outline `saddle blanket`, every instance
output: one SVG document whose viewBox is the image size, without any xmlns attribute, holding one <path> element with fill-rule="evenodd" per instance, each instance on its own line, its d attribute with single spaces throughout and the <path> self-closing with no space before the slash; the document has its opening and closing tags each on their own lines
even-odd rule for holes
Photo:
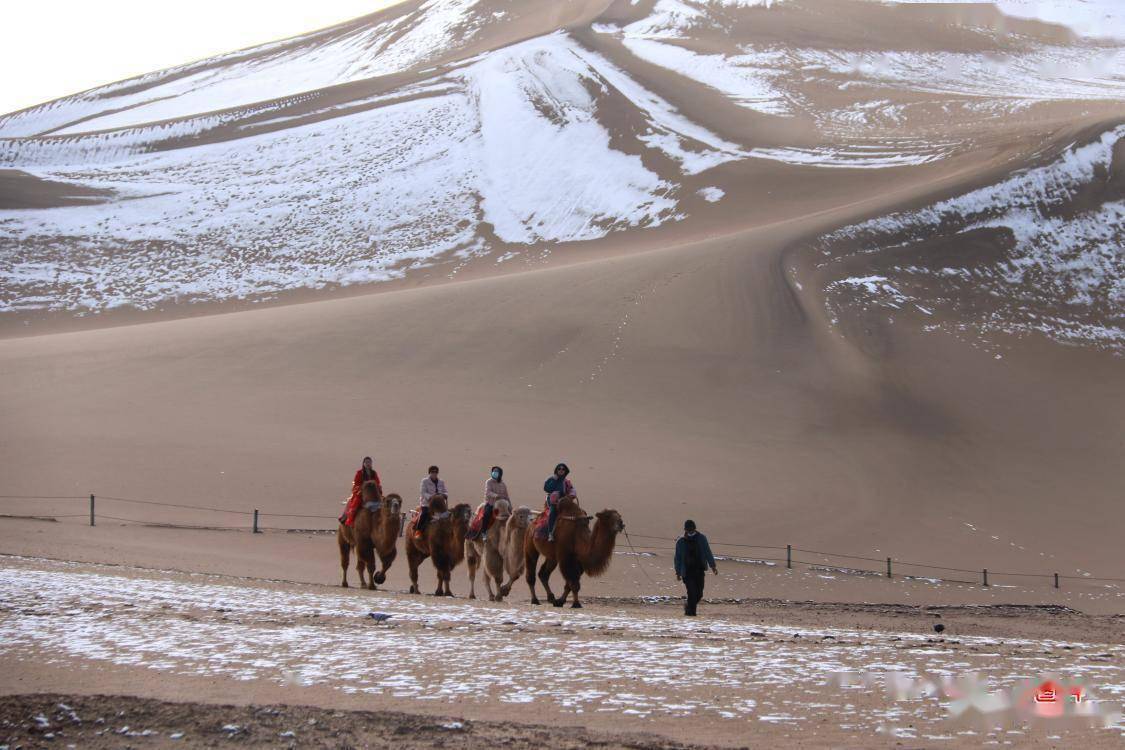
<svg viewBox="0 0 1125 750">
<path fill-rule="evenodd" d="M 484 514 L 486 506 L 482 505 L 476 512 L 469 526 L 469 538 L 474 539 L 478 538 L 482 531 L 484 519 Z"/>
<path fill-rule="evenodd" d="M 533 530 L 534 538 L 545 541 L 548 537 L 548 528 L 549 514 L 547 508 L 537 517 L 533 523 Z"/>
</svg>

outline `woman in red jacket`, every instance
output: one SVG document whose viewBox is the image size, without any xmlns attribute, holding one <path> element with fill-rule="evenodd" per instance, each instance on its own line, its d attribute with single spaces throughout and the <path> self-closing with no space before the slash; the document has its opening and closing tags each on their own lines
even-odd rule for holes
<svg viewBox="0 0 1125 750">
<path fill-rule="evenodd" d="M 361 504 L 361 492 L 364 482 L 374 480 L 379 490 L 379 496 L 383 494 L 379 476 L 373 467 L 372 457 L 364 457 L 361 468 L 355 474 L 351 495 L 344 512 L 340 517 L 340 521 L 348 526 L 352 526 Z"/>
</svg>

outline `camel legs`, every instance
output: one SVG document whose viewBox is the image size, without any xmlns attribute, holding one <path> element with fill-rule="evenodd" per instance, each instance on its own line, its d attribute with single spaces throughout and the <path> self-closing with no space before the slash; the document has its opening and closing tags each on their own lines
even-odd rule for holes
<svg viewBox="0 0 1125 750">
<path fill-rule="evenodd" d="M 510 594 L 513 585 L 520 576 L 517 574 L 510 576 L 508 581 L 499 586 L 497 593 L 497 601 L 501 601 Z"/>
<path fill-rule="evenodd" d="M 439 597 L 444 596 L 453 597 L 450 586 L 451 570 L 444 570 L 435 568 L 437 577 L 437 588 L 434 595 Z"/>
<path fill-rule="evenodd" d="M 347 579 L 347 571 L 350 560 L 350 545 L 341 538 L 338 540 L 341 563 L 342 571 L 342 579 L 341 586 L 345 588 L 349 586 Z"/>
<path fill-rule="evenodd" d="M 562 607 L 573 590 L 571 580 L 564 578 L 564 589 L 562 595 L 552 601 L 552 604 L 557 607 Z"/>
<path fill-rule="evenodd" d="M 582 608 L 582 604 L 580 602 L 578 597 L 580 588 L 580 578 L 576 578 L 572 581 L 567 581 L 567 588 L 572 592 L 573 596 L 572 608 Z M 563 600 L 565 603 L 565 594 Z"/>
<path fill-rule="evenodd" d="M 467 565 L 470 582 L 470 590 L 469 599 L 476 599 L 475 592 L 475 583 L 477 571 L 481 562 L 481 558 L 477 551 L 476 546 L 471 542 L 466 542 L 465 548 L 465 560 Z M 487 571 L 484 576 L 487 582 Z"/>
<path fill-rule="evenodd" d="M 503 562 L 495 552 L 496 551 L 486 548 L 484 552 L 483 569 L 484 577 L 484 581 L 489 594 L 489 601 L 497 602 L 502 600 L 502 596 L 497 592 L 503 581 Z"/>
<path fill-rule="evenodd" d="M 545 558 L 543 563 L 539 570 L 538 577 L 546 592 L 548 601 L 552 604 L 555 605 L 557 600 L 550 588 L 549 583 L 549 578 L 551 574 L 557 566 L 557 562 L 553 559 Z M 561 606 L 560 604 L 555 606 Z"/>
<path fill-rule="evenodd" d="M 407 558 L 410 580 L 411 580 L 410 593 L 415 594 L 420 594 L 420 589 L 418 583 L 418 570 L 420 563 L 426 558 L 421 553 L 412 547 L 407 547 Z"/>
<path fill-rule="evenodd" d="M 376 568 L 374 556 L 374 552 L 372 552 L 369 558 L 364 561 L 367 575 L 367 582 L 366 587 L 370 590 L 376 590 L 375 577 L 375 568 Z"/>
<path fill-rule="evenodd" d="M 493 602 L 500 601 L 500 599 L 493 587 L 493 579 L 491 573 L 486 570 L 483 577 L 487 589 L 489 594 L 489 601 Z M 497 586 L 500 584 L 497 580 Z"/>
<path fill-rule="evenodd" d="M 539 605 L 540 601 L 536 595 L 535 584 L 535 572 L 539 554 L 533 545 L 529 544 L 525 549 L 525 576 L 531 595 L 531 605 Z"/>
<path fill-rule="evenodd" d="M 381 566 L 379 571 L 374 574 L 373 580 L 375 584 L 381 584 L 385 583 L 387 571 L 397 556 L 397 547 L 391 547 L 389 551 L 385 554 L 379 551 L 379 557 Z"/>
</svg>

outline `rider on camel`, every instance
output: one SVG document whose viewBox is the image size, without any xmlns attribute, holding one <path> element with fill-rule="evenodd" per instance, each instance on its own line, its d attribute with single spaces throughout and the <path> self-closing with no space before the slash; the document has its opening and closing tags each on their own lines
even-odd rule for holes
<svg viewBox="0 0 1125 750">
<path fill-rule="evenodd" d="M 575 490 L 573 484 L 568 478 L 570 471 L 568 466 L 564 463 L 559 463 L 550 477 L 545 481 L 544 490 L 547 494 L 546 507 L 549 515 L 548 520 L 548 541 L 553 542 L 555 527 L 557 521 L 559 501 L 564 497 L 576 498 Z"/>
<path fill-rule="evenodd" d="M 490 476 L 485 485 L 484 508 L 479 532 L 474 535 L 470 534 L 470 538 L 478 538 L 483 541 L 487 540 L 487 533 L 493 519 L 495 501 L 502 499 L 511 502 L 506 485 L 503 481 L 503 468 L 498 466 L 492 466 Z"/>
<path fill-rule="evenodd" d="M 377 484 L 380 498 L 383 493 L 379 476 L 373 467 L 373 458 L 364 456 L 361 468 L 355 473 L 351 495 L 344 511 L 338 519 L 347 526 L 352 526 L 361 504 L 361 493 L 364 482 L 373 481 Z"/>
<path fill-rule="evenodd" d="M 422 538 L 429 520 L 430 512 L 430 501 L 434 495 L 440 494 L 448 498 L 448 494 L 445 483 L 438 477 L 439 467 L 435 465 L 429 467 L 427 476 L 421 481 L 420 494 L 419 498 L 421 510 L 416 524 L 414 533 L 416 538 Z"/>
</svg>

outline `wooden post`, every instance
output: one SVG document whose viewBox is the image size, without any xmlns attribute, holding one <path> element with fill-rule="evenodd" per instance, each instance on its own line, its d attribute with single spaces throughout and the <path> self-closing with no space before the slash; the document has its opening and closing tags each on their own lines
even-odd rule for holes
<svg viewBox="0 0 1125 750">
<path fill-rule="evenodd" d="M 791 545 L 787 544 L 787 569 L 791 569 L 792 555 L 791 556 L 792 549 Z"/>
<path fill-rule="evenodd" d="M 91 493 L 89 497 L 90 501 L 90 521 L 89 525 L 94 528 L 95 524 L 95 495 Z"/>
<path fill-rule="evenodd" d="M 1056 572 L 1054 575 L 1054 586 L 1057 590 L 1059 587 L 1059 574 Z"/>
<path fill-rule="evenodd" d="M 259 510 L 254 508 L 253 515 L 253 534 L 261 533 L 258 523 L 259 519 Z"/>
<path fill-rule="evenodd" d="M 891 557 L 887 557 L 886 562 L 887 567 L 886 570 L 886 574 L 888 578 L 892 578 L 892 568 Z"/>
<path fill-rule="evenodd" d="M 989 586 L 988 579 L 988 573 L 987 569 L 983 569 L 982 573 L 983 575 L 983 584 L 984 588 Z"/>
</svg>

